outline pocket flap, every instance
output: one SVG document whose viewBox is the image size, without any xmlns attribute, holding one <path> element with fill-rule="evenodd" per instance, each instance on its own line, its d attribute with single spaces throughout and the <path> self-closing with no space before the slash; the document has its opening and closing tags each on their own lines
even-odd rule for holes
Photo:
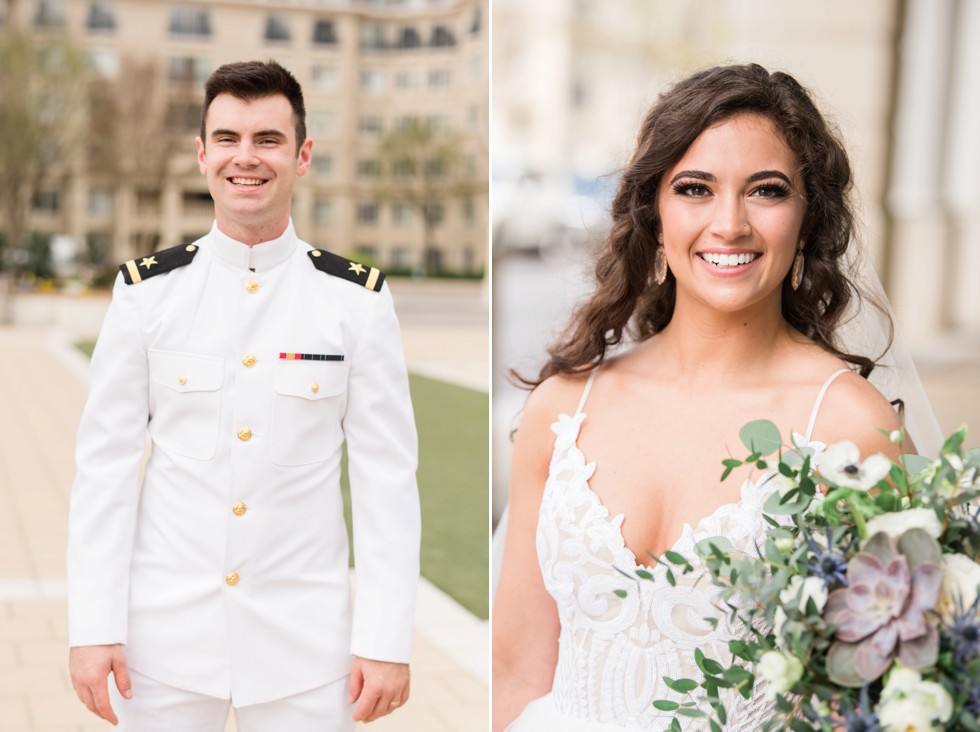
<svg viewBox="0 0 980 732">
<path fill-rule="evenodd" d="M 290 361 L 277 362 L 275 369 L 274 380 L 275 391 L 280 395 L 298 397 L 310 400 L 321 399 L 343 393 L 346 389 L 349 366 L 347 362 L 317 361 Z"/>
<path fill-rule="evenodd" d="M 151 349 L 148 353 L 149 371 L 152 382 L 179 392 L 216 391 L 222 387 L 224 372 L 224 359 L 212 356 Z"/>
</svg>

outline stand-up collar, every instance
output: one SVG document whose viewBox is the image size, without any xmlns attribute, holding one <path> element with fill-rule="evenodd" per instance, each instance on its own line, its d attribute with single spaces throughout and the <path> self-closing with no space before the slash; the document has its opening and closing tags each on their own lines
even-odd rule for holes
<svg viewBox="0 0 980 732">
<path fill-rule="evenodd" d="M 287 260 L 293 252 L 298 241 L 291 218 L 282 235 L 275 239 L 257 244 L 252 247 L 233 239 L 220 231 L 216 220 L 208 236 L 207 245 L 218 259 L 236 269 L 246 271 L 253 268 L 256 272 L 267 271 Z"/>
</svg>

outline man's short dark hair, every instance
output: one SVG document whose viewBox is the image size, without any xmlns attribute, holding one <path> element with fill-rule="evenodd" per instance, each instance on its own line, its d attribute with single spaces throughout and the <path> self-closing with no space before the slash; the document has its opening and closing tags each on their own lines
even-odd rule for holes
<svg viewBox="0 0 980 732">
<path fill-rule="evenodd" d="M 230 63 L 222 66 L 214 71 L 205 83 L 205 98 L 202 111 L 200 137 L 206 145 L 206 116 L 212 102 L 219 94 L 228 94 L 245 102 L 276 95 L 282 95 L 290 102 L 295 118 L 295 124 L 297 152 L 306 139 L 305 106 L 301 87 L 292 74 L 274 59 L 267 62 L 255 61 Z"/>
</svg>

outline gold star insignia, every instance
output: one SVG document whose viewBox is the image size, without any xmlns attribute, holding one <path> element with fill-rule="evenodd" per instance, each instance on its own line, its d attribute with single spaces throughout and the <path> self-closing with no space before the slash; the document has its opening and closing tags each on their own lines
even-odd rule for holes
<svg viewBox="0 0 980 732">
<path fill-rule="evenodd" d="M 364 273 L 366 271 L 364 267 L 359 263 L 351 263 L 349 267 L 349 271 L 352 271 L 359 275 Z"/>
<path fill-rule="evenodd" d="M 150 257 L 144 257 L 139 265 L 149 269 L 153 265 L 158 263 L 153 255 Z"/>
</svg>

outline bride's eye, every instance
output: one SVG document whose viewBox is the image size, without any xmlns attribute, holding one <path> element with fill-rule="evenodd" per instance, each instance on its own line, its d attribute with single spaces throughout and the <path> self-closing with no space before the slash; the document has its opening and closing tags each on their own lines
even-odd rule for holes
<svg viewBox="0 0 980 732">
<path fill-rule="evenodd" d="M 752 191 L 751 195 L 762 198 L 775 199 L 787 198 L 790 194 L 790 190 L 785 184 L 773 182 L 761 185 Z"/>
<path fill-rule="evenodd" d="M 709 189 L 703 183 L 685 182 L 679 182 L 672 187 L 672 191 L 677 195 L 695 198 L 707 197 L 710 193 Z"/>
</svg>

